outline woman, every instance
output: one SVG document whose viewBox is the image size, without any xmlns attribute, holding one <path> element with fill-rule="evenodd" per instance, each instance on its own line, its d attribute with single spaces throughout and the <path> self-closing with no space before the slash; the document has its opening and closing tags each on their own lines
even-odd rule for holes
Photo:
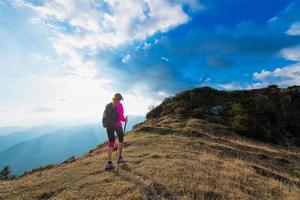
<svg viewBox="0 0 300 200">
<path fill-rule="evenodd" d="M 116 113 L 116 121 L 114 121 L 112 125 L 106 126 L 107 133 L 109 141 L 108 146 L 108 162 L 105 168 L 105 170 L 110 170 L 114 169 L 114 167 L 112 163 L 112 152 L 116 145 L 115 142 L 114 132 L 116 132 L 118 137 L 119 143 L 118 149 L 119 151 L 119 156 L 117 160 L 117 163 L 123 163 L 125 162 L 122 155 L 122 150 L 124 142 L 124 135 L 122 126 L 122 122 L 123 122 L 127 123 L 127 119 L 124 116 L 124 110 L 122 105 L 120 101 L 124 99 L 120 93 L 118 93 L 114 95 L 114 96 L 111 103 L 107 104 L 105 109 L 106 111 L 110 109 L 111 110 Z M 106 112 L 104 112 L 105 116 Z"/>
</svg>

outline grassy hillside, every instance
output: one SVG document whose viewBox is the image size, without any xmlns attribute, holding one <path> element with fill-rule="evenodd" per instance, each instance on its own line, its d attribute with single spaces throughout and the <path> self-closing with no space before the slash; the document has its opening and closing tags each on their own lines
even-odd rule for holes
<svg viewBox="0 0 300 200">
<path fill-rule="evenodd" d="M 238 133 L 245 136 L 263 141 L 287 146 L 292 145 L 300 146 L 300 86 L 295 86 L 284 89 L 274 85 L 266 88 L 250 90 L 230 91 L 220 91 L 207 87 L 197 88 L 179 93 L 175 96 L 167 98 L 162 103 L 147 114 L 147 119 L 152 119 L 170 114 L 179 114 L 187 118 L 193 117 L 226 125 Z"/>
<path fill-rule="evenodd" d="M 106 172 L 102 169 L 106 163 L 106 149 L 105 144 L 99 146 L 82 157 L 67 161 L 59 165 L 31 173 L 14 180 L 0 182 L 0 200 L 19 199 L 126 199 L 300 199 L 300 152 L 298 147 L 292 147 L 288 148 L 254 141 L 238 135 L 222 125 L 212 123 L 196 118 L 187 119 L 179 115 L 166 115 L 162 117 L 150 119 L 137 127 L 124 138 L 128 143 L 124 153 L 127 163 L 120 166 L 119 173 L 111 172 Z"/>
</svg>

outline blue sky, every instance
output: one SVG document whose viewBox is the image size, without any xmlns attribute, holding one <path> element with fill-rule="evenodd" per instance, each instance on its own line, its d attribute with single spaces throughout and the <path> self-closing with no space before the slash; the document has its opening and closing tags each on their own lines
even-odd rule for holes
<svg viewBox="0 0 300 200">
<path fill-rule="evenodd" d="M 60 123 L 94 121 L 99 120 L 104 106 L 115 92 L 121 92 L 125 97 L 124 105 L 127 114 L 144 115 L 150 105 L 157 104 L 165 97 L 185 89 L 202 86 L 208 86 L 226 90 L 260 88 L 274 83 L 283 87 L 300 84 L 300 0 L 167 0 L 153 1 L 147 0 L 133 1 L 108 0 L 0 0 L 0 90 L 1 94 L 0 105 L 0 126 L 29 126 L 47 123 Z"/>
</svg>

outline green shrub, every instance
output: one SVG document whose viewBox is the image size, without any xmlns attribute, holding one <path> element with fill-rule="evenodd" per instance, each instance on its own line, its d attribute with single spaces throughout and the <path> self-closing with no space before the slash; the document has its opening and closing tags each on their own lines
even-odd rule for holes
<svg viewBox="0 0 300 200">
<path fill-rule="evenodd" d="M 239 132 L 248 132 L 255 131 L 256 127 L 255 119 L 254 121 L 249 114 L 249 112 L 239 103 L 233 103 L 231 107 L 230 114 L 232 117 L 230 121 L 230 124 L 233 129 Z"/>
<path fill-rule="evenodd" d="M 9 167 L 8 165 L 4 167 L 2 171 L 0 171 L 0 180 L 6 180 L 10 178 L 11 174 L 11 170 L 10 165 Z"/>
<path fill-rule="evenodd" d="M 205 108 L 199 107 L 201 108 L 198 108 L 194 109 L 192 113 L 192 117 L 199 118 L 204 118 L 206 113 L 206 112 Z"/>
</svg>

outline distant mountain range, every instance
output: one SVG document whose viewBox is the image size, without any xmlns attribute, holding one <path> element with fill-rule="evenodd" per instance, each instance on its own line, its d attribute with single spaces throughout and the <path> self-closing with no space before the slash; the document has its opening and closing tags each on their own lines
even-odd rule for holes
<svg viewBox="0 0 300 200">
<path fill-rule="evenodd" d="M 50 126 L 38 126 L 40 127 L 28 128 L 20 128 L 22 127 L 15 128 L 11 127 L 13 128 L 8 127 L 0 129 L 3 135 L 1 136 L 0 134 L 0 151 L 2 151 L 7 148 L 13 145 L 23 141 L 30 140 L 32 139 L 48 133 L 51 133 L 57 129 L 56 127 Z"/>
<path fill-rule="evenodd" d="M 21 130 L 1 136 L 0 137 L 0 168 L 2 168 L 6 165 L 10 165 L 14 174 L 20 175 L 25 171 L 29 171 L 35 168 L 46 165 L 59 163 L 72 156 L 78 156 L 82 155 L 99 144 L 107 140 L 106 132 L 102 125 L 93 123 L 94 124 L 87 124 L 69 127 L 63 127 L 59 128 L 50 126 L 44 126 Z M 130 116 L 128 125 L 127 126 L 127 130 L 131 130 L 132 126 L 144 120 L 144 117 L 140 116 Z"/>
<path fill-rule="evenodd" d="M 0 127 L 0 136 L 4 136 L 14 132 L 20 131 L 25 129 L 22 127 Z"/>
</svg>

